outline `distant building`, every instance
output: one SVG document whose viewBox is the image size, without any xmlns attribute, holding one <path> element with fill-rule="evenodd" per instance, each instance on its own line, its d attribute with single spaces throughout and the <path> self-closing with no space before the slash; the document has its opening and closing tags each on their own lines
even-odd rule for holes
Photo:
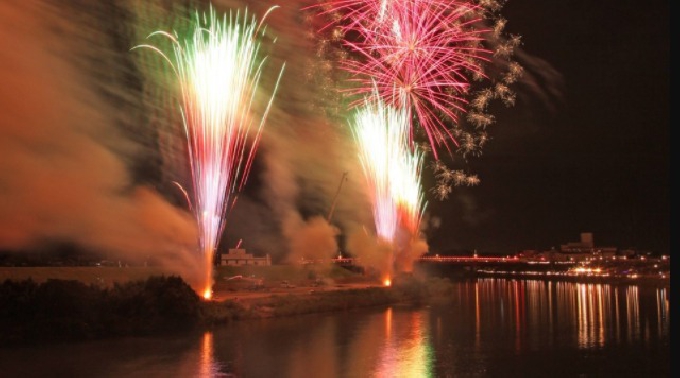
<svg viewBox="0 0 680 378">
<path fill-rule="evenodd" d="M 615 259 L 618 249 L 615 247 L 596 247 L 594 248 L 593 249 L 593 254 L 599 257 L 601 257 L 605 259 Z"/>
<path fill-rule="evenodd" d="M 568 256 L 570 261 L 580 261 L 603 260 L 601 259 L 610 260 L 615 259 L 615 255 L 617 254 L 617 247 L 595 247 L 593 241 L 593 234 L 589 232 L 581 233 L 581 238 L 580 242 L 571 242 L 560 246 L 560 252 Z"/>
<path fill-rule="evenodd" d="M 571 242 L 560 246 L 560 251 L 564 253 L 591 253 L 593 248 L 593 238 L 592 233 L 581 233 L 581 242 Z"/>
<path fill-rule="evenodd" d="M 247 250 L 238 248 L 239 249 L 229 249 L 228 253 L 221 254 L 220 261 L 220 265 L 225 266 L 235 266 L 252 265 L 267 266 L 271 265 L 271 260 L 268 254 L 264 257 L 255 257 L 251 254 L 245 252 Z"/>
<path fill-rule="evenodd" d="M 523 250 L 518 253 L 517 256 L 521 261 L 533 261 L 539 258 L 538 256 L 541 252 L 537 250 L 529 249 L 525 250 Z"/>
<path fill-rule="evenodd" d="M 557 251 L 553 248 L 552 250 L 537 253 L 533 256 L 533 260 L 541 261 L 556 262 L 565 262 L 570 261 L 569 254 L 563 253 Z"/>
<path fill-rule="evenodd" d="M 641 250 L 634 248 L 626 248 L 620 249 L 616 247 L 606 246 L 595 246 L 593 233 L 585 232 L 580 234 L 580 241 L 563 244 L 556 250 L 553 246 L 550 250 L 544 251 L 529 249 L 520 251 L 516 256 L 520 261 L 524 261 L 532 263 L 543 263 L 547 262 L 560 263 L 582 263 L 604 261 L 635 260 L 665 262 L 670 260 L 670 255 L 656 255 L 649 251 Z"/>
</svg>

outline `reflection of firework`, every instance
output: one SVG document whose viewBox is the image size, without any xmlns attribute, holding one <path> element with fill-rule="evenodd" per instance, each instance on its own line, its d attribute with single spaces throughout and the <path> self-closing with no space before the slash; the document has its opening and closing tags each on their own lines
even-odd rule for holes
<svg viewBox="0 0 680 378">
<path fill-rule="evenodd" d="M 153 32 L 150 37 L 161 36 L 171 40 L 174 47 L 172 60 L 155 46 L 149 45 L 136 46 L 149 48 L 157 52 L 171 64 L 179 82 L 181 98 L 181 109 L 187 141 L 194 188 L 194 199 L 192 207 L 199 229 L 199 247 L 204 259 L 206 277 L 199 291 L 208 299 L 211 294 L 212 276 L 212 257 L 225 225 L 224 218 L 236 199 L 236 193 L 241 190 L 246 181 L 258 144 L 265 120 L 273 99 L 272 94 L 259 121 L 254 121 L 251 113 L 265 59 L 260 57 L 260 40 L 264 31 L 253 15 L 249 20 L 247 12 L 225 15 L 221 22 L 212 8 L 208 14 L 201 16 L 197 13 L 192 37 L 181 41 L 173 34 L 161 31 Z"/>
</svg>

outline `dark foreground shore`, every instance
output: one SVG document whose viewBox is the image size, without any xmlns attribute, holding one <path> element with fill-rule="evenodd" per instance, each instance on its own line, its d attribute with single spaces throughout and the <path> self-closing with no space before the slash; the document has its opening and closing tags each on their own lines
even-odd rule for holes
<svg viewBox="0 0 680 378">
<path fill-rule="evenodd" d="M 390 287 L 374 287 L 311 291 L 303 295 L 285 293 L 247 299 L 237 299 L 218 301 L 205 301 L 198 297 L 192 288 L 177 276 L 168 277 L 160 276 L 140 281 L 116 284 L 111 288 L 85 284 L 74 280 L 59 280 L 51 279 L 39 284 L 31 280 L 15 281 L 6 280 L 0 286 L 0 346 L 31 344 L 39 342 L 59 342 L 97 339 L 110 337 L 152 335 L 186 331 L 246 319 L 287 316 L 320 312 L 345 311 L 356 308 L 405 302 L 424 301 L 430 298 L 445 296 L 450 284 L 446 279 L 418 280 L 412 279 Z"/>
<path fill-rule="evenodd" d="M 516 274 L 492 274 L 480 272 L 468 272 L 463 275 L 447 278 L 408 276 L 397 279 L 391 287 L 369 286 L 361 288 L 337 288 L 333 290 L 305 290 L 304 294 L 279 292 L 258 296 L 233 296 L 227 300 L 203 301 L 189 285 L 177 276 L 156 276 L 141 280 L 105 287 L 73 280 L 51 279 L 38 283 L 29 279 L 20 281 L 6 280 L 0 284 L 0 343 L 2 347 L 50 342 L 64 342 L 112 337 L 154 335 L 194 330 L 245 319 L 291 316 L 312 313 L 344 311 L 365 307 L 411 302 L 420 303 L 445 299 L 453 289 L 452 281 L 494 278 L 513 279 L 531 279 L 602 284 L 631 284 L 670 287 L 670 279 L 640 279 L 634 280 L 608 277 L 586 277 L 524 276 Z"/>
</svg>

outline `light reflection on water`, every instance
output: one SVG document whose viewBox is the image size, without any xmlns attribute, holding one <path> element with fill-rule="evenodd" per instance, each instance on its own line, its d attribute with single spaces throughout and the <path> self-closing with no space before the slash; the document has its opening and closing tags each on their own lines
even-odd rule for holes
<svg viewBox="0 0 680 378">
<path fill-rule="evenodd" d="M 157 338 L 136 338 L 2 350 L 0 361 L 4 376 L 125 377 L 448 377 L 531 376 L 549 374 L 554 376 L 605 375 L 629 375 L 662 376 L 670 372 L 669 359 L 670 306 L 668 289 L 630 286 L 493 279 L 454 283 L 454 292 L 446 303 L 427 306 L 399 306 L 347 312 L 239 322 L 196 334 Z"/>
<path fill-rule="evenodd" d="M 401 328 L 393 329 L 392 317 L 393 309 L 389 307 L 385 312 L 385 323 L 389 328 L 379 353 L 379 357 L 372 375 L 378 377 L 427 377 L 432 376 L 432 354 L 429 336 L 429 324 L 423 312 L 418 311 L 409 313 L 405 318 Z"/>
</svg>

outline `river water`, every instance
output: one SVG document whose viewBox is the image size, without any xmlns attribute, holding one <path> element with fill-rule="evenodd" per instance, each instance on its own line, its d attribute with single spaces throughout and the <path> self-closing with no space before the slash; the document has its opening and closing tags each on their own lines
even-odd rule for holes
<svg viewBox="0 0 680 378">
<path fill-rule="evenodd" d="M 0 349 L 0 377 L 7 377 L 663 377 L 670 376 L 670 289 L 632 285 L 585 284 L 525 280 L 482 279 L 475 281 L 454 283 L 454 293 L 448 301 L 424 306 L 404 305 L 366 309 L 339 313 L 307 315 L 288 318 L 241 321 L 205 332 L 150 338 L 130 338 L 46 346 Z"/>
</svg>

